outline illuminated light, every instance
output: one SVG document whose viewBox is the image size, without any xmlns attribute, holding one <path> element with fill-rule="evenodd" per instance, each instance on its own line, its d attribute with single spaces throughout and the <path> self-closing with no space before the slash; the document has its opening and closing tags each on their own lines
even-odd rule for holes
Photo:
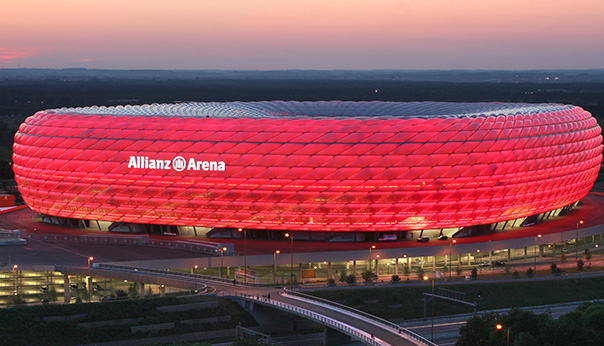
<svg viewBox="0 0 604 346">
<path fill-rule="evenodd" d="M 330 102 L 319 103 L 273 102 L 238 103 L 223 103 L 76 108 L 67 110 L 42 111 L 29 118 L 15 137 L 13 168 L 22 195 L 31 208 L 44 214 L 93 220 L 240 228 L 333 231 L 383 231 L 458 227 L 516 219 L 560 208 L 578 201 L 591 189 L 601 162 L 601 130 L 588 112 L 571 105 L 408 103 L 378 102 L 374 103 Z M 185 158 L 186 168 L 179 172 L 157 168 L 166 162 L 179 156 Z M 225 162 L 225 171 L 210 170 L 204 171 L 204 162 Z M 379 116 L 354 117 L 359 107 L 364 107 L 362 114 Z M 284 108 L 296 110 L 296 115 L 285 114 Z M 273 133 L 264 130 L 277 127 L 279 131 Z M 129 170 L 130 156 L 136 157 Z M 62 133 L 60 141 L 52 133 Z"/>
</svg>

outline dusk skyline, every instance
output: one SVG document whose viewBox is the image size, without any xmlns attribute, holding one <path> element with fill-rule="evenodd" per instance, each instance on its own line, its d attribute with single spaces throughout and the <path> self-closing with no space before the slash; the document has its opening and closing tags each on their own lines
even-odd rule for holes
<svg viewBox="0 0 604 346">
<path fill-rule="evenodd" d="M 174 1 L 89 1 L 65 0 L 55 1 L 26 0 L 1 4 L 0 10 L 4 15 L 0 25 L 0 68 L 67 68 L 72 67 L 122 69 L 383 69 L 581 69 L 604 68 L 604 23 L 601 19 L 604 3 L 596 0 L 577 1 L 559 0 L 530 2 L 497 0 L 485 2 L 471 0 L 385 1 L 376 2 L 349 0 L 289 2 L 268 0 L 250 1 L 237 0 L 211 1 L 178 0 Z"/>
</svg>

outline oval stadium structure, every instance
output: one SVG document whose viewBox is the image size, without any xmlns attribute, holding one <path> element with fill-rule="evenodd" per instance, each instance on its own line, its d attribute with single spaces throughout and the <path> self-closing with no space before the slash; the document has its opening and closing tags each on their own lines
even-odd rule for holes
<svg viewBox="0 0 604 346">
<path fill-rule="evenodd" d="M 108 107 L 69 108 L 41 111 L 26 120 L 15 136 L 13 166 L 20 192 L 30 208 L 45 215 L 77 219 L 130 223 L 297 231 L 395 231 L 452 228 L 491 224 L 524 218 L 569 206 L 583 198 L 592 187 L 600 169 L 602 148 L 601 130 L 592 116 L 580 107 L 555 104 L 396 102 L 274 102 L 190 103 Z"/>
</svg>

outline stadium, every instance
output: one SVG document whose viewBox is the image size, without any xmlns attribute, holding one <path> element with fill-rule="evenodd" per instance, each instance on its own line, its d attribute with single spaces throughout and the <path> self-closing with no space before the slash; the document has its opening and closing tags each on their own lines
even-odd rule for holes
<svg viewBox="0 0 604 346">
<path fill-rule="evenodd" d="M 180 233 L 201 227 L 210 229 L 209 237 L 235 237 L 238 229 L 247 229 L 275 240 L 285 232 L 297 232 L 296 239 L 323 240 L 337 238 L 341 240 L 404 239 L 470 234 L 518 227 L 563 214 L 589 193 L 598 175 L 602 158 L 602 131 L 590 113 L 573 105 L 547 104 L 413 102 L 313 102 L 271 101 L 255 102 L 158 104 L 137 106 L 69 108 L 41 111 L 24 121 L 15 137 L 13 163 L 16 180 L 24 201 L 47 221 L 58 223 L 106 224 L 113 231 L 139 231 L 168 230 Z"/>
</svg>

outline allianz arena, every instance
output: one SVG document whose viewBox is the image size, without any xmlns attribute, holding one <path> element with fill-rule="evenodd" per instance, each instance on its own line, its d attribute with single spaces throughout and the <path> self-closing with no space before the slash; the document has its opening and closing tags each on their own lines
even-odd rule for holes
<svg viewBox="0 0 604 346">
<path fill-rule="evenodd" d="M 493 225 L 556 213 L 576 203 L 588 193 L 596 180 L 602 159 L 602 131 L 591 114 L 577 106 L 552 104 L 400 102 L 289 102 L 253 102 L 159 104 L 136 106 L 69 108 L 40 111 L 25 121 L 15 136 L 13 166 L 20 192 L 30 208 L 46 216 L 83 220 L 98 220 L 120 223 L 282 231 L 354 231 L 385 232 L 460 228 L 481 225 Z"/>
</svg>

